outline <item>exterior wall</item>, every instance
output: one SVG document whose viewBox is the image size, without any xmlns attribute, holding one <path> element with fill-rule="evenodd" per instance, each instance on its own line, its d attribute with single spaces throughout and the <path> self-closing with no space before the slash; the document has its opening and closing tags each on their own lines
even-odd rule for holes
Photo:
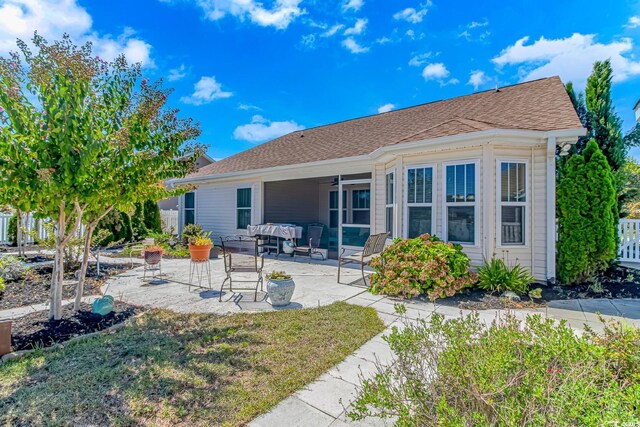
<svg viewBox="0 0 640 427">
<path fill-rule="evenodd" d="M 258 181 L 251 181 L 239 181 L 216 184 L 201 184 L 195 191 L 195 222 L 201 225 L 205 231 L 211 231 L 214 238 L 233 235 L 246 234 L 246 230 L 240 230 L 236 228 L 237 214 L 236 210 L 237 202 L 237 188 L 252 188 L 252 223 L 260 223 L 262 219 L 262 183 Z M 183 225 L 183 217 L 181 208 L 180 224 Z"/>
<path fill-rule="evenodd" d="M 434 173 L 435 179 L 433 203 L 434 215 L 433 231 L 435 235 L 443 237 L 446 230 L 446 213 L 444 199 L 445 166 L 449 163 L 476 162 L 476 243 L 472 245 L 463 245 L 464 251 L 470 258 L 474 266 L 480 266 L 484 259 L 495 255 L 507 259 L 512 263 L 517 262 L 529 269 L 538 280 L 546 280 L 546 202 L 547 198 L 546 183 L 546 142 L 540 141 L 539 145 L 514 148 L 514 144 L 503 143 L 496 141 L 488 141 L 472 146 L 446 150 L 441 149 L 408 154 L 401 154 L 391 160 L 375 164 L 372 188 L 376 195 L 375 210 L 377 214 L 372 233 L 386 232 L 385 187 L 386 173 L 392 170 L 396 171 L 395 180 L 395 228 L 398 232 L 397 236 L 406 237 L 406 169 L 413 166 L 432 165 L 435 169 Z M 527 199 L 525 213 L 526 218 L 525 227 L 526 241 L 524 246 L 500 246 L 498 233 L 500 229 L 497 216 L 497 167 L 500 160 L 512 160 L 525 161 L 527 165 Z"/>
</svg>

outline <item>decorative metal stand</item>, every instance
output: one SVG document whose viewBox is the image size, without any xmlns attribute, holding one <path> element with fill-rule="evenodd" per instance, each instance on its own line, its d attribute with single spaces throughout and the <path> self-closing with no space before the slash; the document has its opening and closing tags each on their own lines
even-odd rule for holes
<svg viewBox="0 0 640 427">
<path fill-rule="evenodd" d="M 211 271 L 210 264 L 209 260 L 199 261 L 195 261 L 191 260 L 190 265 L 189 290 L 192 285 L 198 287 L 203 287 L 202 283 L 204 279 L 207 279 L 209 289 L 211 289 Z M 198 282 L 194 284 L 194 278 Z"/>
</svg>

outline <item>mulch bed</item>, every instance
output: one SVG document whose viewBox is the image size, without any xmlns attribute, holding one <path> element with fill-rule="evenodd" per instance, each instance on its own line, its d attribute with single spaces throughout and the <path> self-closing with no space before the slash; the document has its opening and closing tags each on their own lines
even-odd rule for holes
<svg viewBox="0 0 640 427">
<path fill-rule="evenodd" d="M 7 282 L 5 292 L 0 295 L 0 310 L 48 302 L 52 271 L 52 265 L 47 265 L 30 268 L 24 277 L 15 281 Z M 119 274 L 129 269 L 130 265 L 101 263 L 101 275 L 98 279 L 95 264 L 90 264 L 87 273 L 87 277 L 84 289 L 84 295 L 94 295 L 99 294 L 100 287 L 108 277 Z M 63 293 L 62 298 L 67 299 L 74 298 L 75 295 L 76 281 L 63 284 Z M 65 274 L 65 279 L 74 280 L 74 275 L 75 271 L 71 271 Z M 134 263 L 134 267 L 138 266 Z"/>
<path fill-rule="evenodd" d="M 451 297 L 437 300 L 438 304 L 474 310 L 530 308 L 545 307 L 548 301 L 557 300 L 603 298 L 615 299 L 620 298 L 640 298 L 640 271 L 620 266 L 613 266 L 595 278 L 594 282 L 584 283 L 568 286 L 534 283 L 530 289 L 542 288 L 542 298 L 531 298 L 527 296 L 521 296 L 521 301 L 511 301 L 504 298 L 500 298 L 500 294 L 493 294 L 477 289 L 471 289 Z"/>
<path fill-rule="evenodd" d="M 143 308 L 116 301 L 114 311 L 104 316 L 91 313 L 91 305 L 83 303 L 79 311 L 74 313 L 72 304 L 63 307 L 63 315 L 60 321 L 49 320 L 47 310 L 32 313 L 14 320 L 12 324 L 12 346 L 14 351 L 46 347 L 56 343 L 64 342 L 73 337 L 103 330 L 109 327 L 122 322 L 143 310 Z"/>
</svg>

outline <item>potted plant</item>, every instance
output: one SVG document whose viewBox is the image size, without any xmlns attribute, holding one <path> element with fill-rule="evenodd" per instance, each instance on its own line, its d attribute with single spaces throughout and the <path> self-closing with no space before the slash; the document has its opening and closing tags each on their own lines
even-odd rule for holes
<svg viewBox="0 0 640 427">
<path fill-rule="evenodd" d="M 189 250 L 192 262 L 204 262 L 209 260 L 210 253 L 213 245 L 208 233 L 205 233 L 198 236 L 191 237 L 189 240 Z"/>
<path fill-rule="evenodd" d="M 295 283 L 292 276 L 283 271 L 274 271 L 266 275 L 267 281 L 267 291 L 273 307 L 281 307 L 289 305 L 295 288 Z"/>
<path fill-rule="evenodd" d="M 144 259 L 146 264 L 151 265 L 155 265 L 159 263 L 162 259 L 163 251 L 164 251 L 162 247 L 158 245 L 150 245 L 143 248 L 143 253 Z"/>
</svg>

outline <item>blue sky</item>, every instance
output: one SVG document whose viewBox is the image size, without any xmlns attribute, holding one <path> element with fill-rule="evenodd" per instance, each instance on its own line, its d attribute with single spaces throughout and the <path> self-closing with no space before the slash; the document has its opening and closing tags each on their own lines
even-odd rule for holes
<svg viewBox="0 0 640 427">
<path fill-rule="evenodd" d="M 208 144 L 210 156 L 221 159 L 286 132 L 455 96 L 550 75 L 560 75 L 565 82 L 571 80 L 582 89 L 595 59 L 612 58 L 615 73 L 614 102 L 627 130 L 633 123 L 632 106 L 640 96 L 640 1 L 608 1 L 605 8 L 598 1 L 486 1 L 481 3 L 468 1 L 280 0 L 93 0 L 0 0 L 0 52 L 4 53 L 15 46 L 16 37 L 27 38 L 35 29 L 51 40 L 66 32 L 79 42 L 92 40 L 97 53 L 108 59 L 123 51 L 130 60 L 144 63 L 144 73 L 151 78 L 165 77 L 168 85 L 176 89 L 169 102 L 202 123 L 201 142 Z M 640 159 L 639 148 L 632 153 Z"/>
</svg>

